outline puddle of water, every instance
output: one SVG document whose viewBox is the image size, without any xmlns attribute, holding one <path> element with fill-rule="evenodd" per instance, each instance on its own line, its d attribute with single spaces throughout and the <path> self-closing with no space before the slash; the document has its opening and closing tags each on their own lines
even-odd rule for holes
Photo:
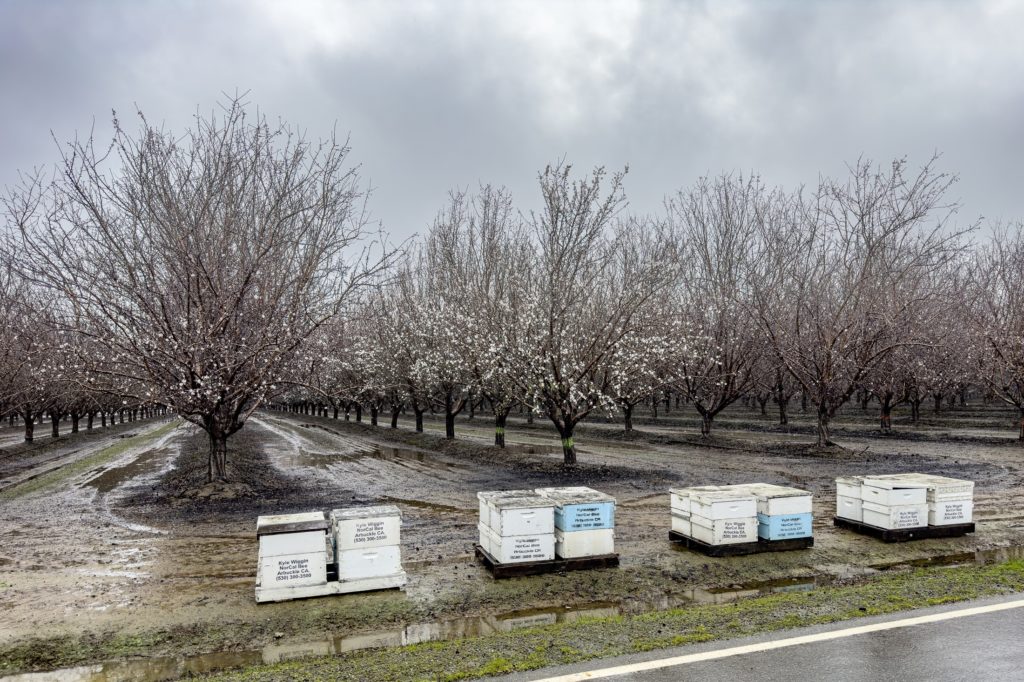
<svg viewBox="0 0 1024 682">
<path fill-rule="evenodd" d="M 310 657 L 334 655 L 364 649 L 401 646 L 424 642 L 459 639 L 577 620 L 582 618 L 615 616 L 621 612 L 618 603 L 598 602 L 575 607 L 560 607 L 510 612 L 502 615 L 465 618 L 410 625 L 396 629 L 341 635 L 313 641 L 278 642 L 256 650 L 212 653 L 187 657 L 167 657 L 113 662 L 40 673 L 31 673 L 1 678 L 4 682 L 160 682 L 186 676 L 260 664 L 267 664 Z"/>
<path fill-rule="evenodd" d="M 95 488 L 101 494 L 105 494 L 122 484 L 142 475 L 154 472 L 159 469 L 167 455 L 166 451 L 162 449 L 148 450 L 132 461 L 122 466 L 97 470 L 100 473 L 81 485 Z"/>
<path fill-rule="evenodd" d="M 3 682 L 160 682 L 189 675 L 316 656 L 328 656 L 364 649 L 393 647 L 433 641 L 454 640 L 590 618 L 608 617 L 678 607 L 688 603 L 711 604 L 728 603 L 743 598 L 782 592 L 807 591 L 830 584 L 838 578 L 831 576 L 805 576 L 735 585 L 727 588 L 696 588 L 651 601 L 598 602 L 570 607 L 556 607 L 514 611 L 496 615 L 454 619 L 415 624 L 387 630 L 349 634 L 310 641 L 280 641 L 257 650 L 234 652 L 218 652 L 188 657 L 171 657 L 113 662 L 42 673 L 32 673 L 1 678 Z M 980 565 L 1024 558 L 1024 546 L 952 554 L 931 558 L 876 565 L 870 568 L 881 570 L 898 566 L 938 566 L 976 563 Z"/>
<path fill-rule="evenodd" d="M 461 463 L 442 460 L 437 455 L 415 450 L 380 446 L 369 450 L 346 453 L 338 452 L 315 452 L 300 448 L 294 453 L 283 457 L 289 465 L 322 469 L 327 469 L 340 463 L 373 460 L 384 461 L 400 465 L 441 470 L 449 470 L 465 468 Z"/>
</svg>

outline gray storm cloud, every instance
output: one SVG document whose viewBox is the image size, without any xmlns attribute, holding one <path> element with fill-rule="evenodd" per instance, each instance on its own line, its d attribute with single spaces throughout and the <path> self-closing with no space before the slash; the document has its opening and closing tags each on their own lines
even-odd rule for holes
<svg viewBox="0 0 1024 682">
<path fill-rule="evenodd" d="M 1016 220 L 1024 217 L 1019 197 L 1024 139 L 1024 4 L 1012 2 L 487 3 L 195 2 L 188 3 L 50 2 L 0 2 L 0 86 L 3 96 L 0 184 L 14 184 L 19 171 L 55 161 L 55 141 L 95 131 L 102 140 L 113 108 L 126 121 L 138 105 L 148 117 L 180 130 L 196 111 L 212 111 L 224 92 L 249 91 L 248 101 L 320 138 L 335 129 L 351 136 L 352 156 L 374 188 L 370 208 L 390 232 L 401 238 L 425 229 L 451 188 L 486 182 L 508 185 L 524 210 L 537 203 L 536 173 L 548 162 L 565 157 L 579 166 L 631 167 L 626 186 L 633 212 L 658 212 L 664 196 L 704 175 L 737 170 L 759 172 L 769 184 L 814 183 L 819 173 L 838 174 L 861 154 L 882 162 L 905 155 L 915 165 L 942 151 L 941 169 L 959 173 L 963 217 Z"/>
</svg>

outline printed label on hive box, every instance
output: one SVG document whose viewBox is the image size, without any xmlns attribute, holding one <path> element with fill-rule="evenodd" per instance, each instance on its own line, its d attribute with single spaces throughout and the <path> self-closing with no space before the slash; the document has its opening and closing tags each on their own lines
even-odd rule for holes
<svg viewBox="0 0 1024 682">
<path fill-rule="evenodd" d="M 289 559 L 277 559 L 276 564 L 277 568 L 274 580 L 277 582 L 283 582 L 309 579 L 313 577 L 309 558 L 293 558 Z"/>
<path fill-rule="evenodd" d="M 574 530 L 602 529 L 610 526 L 612 518 L 605 518 L 606 514 L 610 517 L 611 511 L 606 504 L 576 505 L 568 507 L 564 513 L 560 510 L 556 510 L 556 515 L 561 523 L 560 527 L 566 530 Z M 568 523 L 565 522 L 568 516 Z"/>
<path fill-rule="evenodd" d="M 901 510 L 892 514 L 892 523 L 895 528 L 907 528 L 918 527 L 926 525 L 923 521 L 919 510 Z"/>
<path fill-rule="evenodd" d="M 539 537 L 524 536 L 515 538 L 510 558 L 512 560 L 539 559 L 543 559 L 547 557 L 544 545 Z"/>
<path fill-rule="evenodd" d="M 963 503 L 946 503 L 943 512 L 943 520 L 948 521 L 956 521 L 963 520 L 966 516 L 966 511 Z"/>
<path fill-rule="evenodd" d="M 745 539 L 749 534 L 748 523 L 741 521 L 726 520 L 722 522 L 722 539 Z"/>
<path fill-rule="evenodd" d="M 375 520 L 356 523 L 355 532 L 352 540 L 354 544 L 363 544 L 373 542 L 386 540 L 388 536 L 384 521 Z"/>
</svg>

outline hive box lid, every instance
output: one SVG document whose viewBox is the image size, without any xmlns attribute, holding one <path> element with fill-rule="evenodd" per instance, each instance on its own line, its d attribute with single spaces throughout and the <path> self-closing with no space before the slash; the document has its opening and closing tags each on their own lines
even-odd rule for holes
<svg viewBox="0 0 1024 682">
<path fill-rule="evenodd" d="M 583 486 L 542 488 L 536 489 L 536 493 L 555 501 L 561 506 L 576 504 L 587 504 L 603 502 L 616 503 L 615 498 L 605 493 Z"/>
<path fill-rule="evenodd" d="M 745 484 L 737 487 L 745 490 L 755 495 L 760 498 L 775 498 L 811 496 L 811 492 L 796 488 L 764 483 L 753 483 L 751 484 Z"/>
<path fill-rule="evenodd" d="M 916 473 L 905 473 L 884 476 L 886 479 L 917 484 L 915 487 L 919 487 L 924 486 L 929 488 L 933 488 L 941 486 L 952 486 L 969 485 L 973 486 L 973 481 L 942 476 Z"/>
<path fill-rule="evenodd" d="M 516 491 L 518 494 L 498 497 L 489 500 L 489 504 L 499 510 L 521 509 L 532 508 L 554 508 L 554 501 L 549 498 L 531 491 Z"/>
<path fill-rule="evenodd" d="M 847 485 L 858 486 L 862 485 L 866 476 L 854 476 L 836 477 L 834 481 L 838 484 L 843 484 Z"/>
<path fill-rule="evenodd" d="M 919 489 L 928 487 L 926 483 L 919 478 L 906 478 L 899 475 L 887 475 L 883 476 L 864 476 L 862 482 L 864 486 L 893 490 L 902 489 Z"/>
<path fill-rule="evenodd" d="M 335 521 L 390 517 L 394 516 L 401 517 L 401 513 L 397 506 L 391 505 L 384 505 L 380 506 L 358 507 L 353 508 L 337 509 L 331 511 L 330 516 L 331 520 Z"/>
<path fill-rule="evenodd" d="M 524 495 L 536 495 L 535 491 L 531 490 L 504 490 L 502 491 L 481 491 L 477 493 L 478 499 L 487 503 L 491 503 L 499 499 L 507 497 L 516 497 Z"/>
<path fill-rule="evenodd" d="M 691 499 L 702 504 L 708 504 L 719 501 L 744 500 L 756 501 L 756 495 L 749 491 L 741 488 L 736 488 L 729 486 L 708 486 L 709 489 L 693 489 L 690 495 Z"/>
<path fill-rule="evenodd" d="M 690 497 L 702 493 L 708 493 L 720 491 L 734 491 L 737 489 L 733 486 L 726 486 L 709 485 L 705 486 L 697 486 L 678 488 L 670 488 L 670 493 L 683 497 Z"/>
<path fill-rule="evenodd" d="M 308 512 L 292 514 L 259 516 L 257 520 L 257 536 L 266 535 L 320 530 L 327 531 L 330 525 L 322 512 Z"/>
</svg>

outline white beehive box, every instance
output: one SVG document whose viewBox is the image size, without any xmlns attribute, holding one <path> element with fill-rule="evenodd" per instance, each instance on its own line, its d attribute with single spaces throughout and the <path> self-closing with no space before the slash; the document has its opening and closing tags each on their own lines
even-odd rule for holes
<svg viewBox="0 0 1024 682">
<path fill-rule="evenodd" d="M 836 516 L 847 519 L 853 520 L 859 522 L 863 522 L 863 512 L 862 507 L 863 501 L 858 497 L 837 496 L 836 501 Z"/>
<path fill-rule="evenodd" d="M 865 477 L 861 490 L 861 499 L 865 502 L 881 505 L 894 506 L 904 506 L 925 504 L 927 500 L 927 488 L 922 484 L 918 482 L 903 481 L 879 477 Z"/>
<path fill-rule="evenodd" d="M 687 536 L 692 536 L 692 524 L 690 515 L 688 513 L 683 515 L 673 511 L 671 515 L 672 530 Z"/>
<path fill-rule="evenodd" d="M 862 476 L 851 476 L 849 477 L 840 477 L 835 479 L 837 497 L 838 496 L 861 499 L 861 489 L 864 477 Z"/>
<path fill-rule="evenodd" d="M 578 487 L 539 488 L 534 492 L 551 500 L 555 504 L 554 515 L 555 529 L 567 532 L 576 532 L 614 529 L 616 500 L 611 496 L 588 487 L 576 486 Z"/>
<path fill-rule="evenodd" d="M 400 545 L 401 514 L 397 507 L 389 505 L 333 510 L 330 515 L 334 531 L 336 551 Z"/>
<path fill-rule="evenodd" d="M 379 546 L 374 548 L 341 550 L 337 551 L 338 573 L 340 582 L 359 580 L 390 576 L 402 573 L 400 546 L 395 545 L 389 546 Z"/>
<path fill-rule="evenodd" d="M 720 487 L 714 490 L 700 490 L 694 489 L 690 497 L 690 510 L 692 518 L 699 516 L 709 520 L 731 519 L 735 518 L 756 517 L 757 511 L 757 501 L 754 495 L 739 489 L 730 489 L 726 487 Z"/>
<path fill-rule="evenodd" d="M 735 518 L 709 519 L 693 514 L 690 519 L 691 523 L 691 532 L 688 536 L 709 545 L 719 545 L 758 542 L 758 525 L 756 516 Z"/>
<path fill-rule="evenodd" d="M 681 512 L 689 516 L 691 508 L 690 496 L 693 488 L 674 488 L 670 490 L 670 507 L 673 512 Z"/>
<path fill-rule="evenodd" d="M 756 496 L 757 513 L 770 516 L 792 515 L 812 513 L 812 496 L 810 492 L 795 488 L 763 483 L 755 483 L 735 486 Z"/>
<path fill-rule="evenodd" d="M 972 522 L 973 512 L 973 501 L 969 499 L 955 499 L 928 503 L 928 524 L 933 526 L 966 524 Z"/>
<path fill-rule="evenodd" d="M 928 525 L 928 507 L 927 503 L 907 505 L 886 505 L 870 502 L 864 500 L 862 504 L 863 516 L 863 523 L 878 527 L 892 530 L 924 527 Z"/>
<path fill-rule="evenodd" d="M 257 600 L 262 601 L 260 592 L 313 586 L 326 584 L 326 572 L 328 552 L 326 532 L 329 525 L 322 512 L 311 512 L 295 514 L 259 516 L 257 520 L 257 535 L 259 543 L 259 559 L 257 581 Z"/>
<path fill-rule="evenodd" d="M 555 541 L 555 552 L 558 557 L 565 558 L 575 558 L 605 555 L 614 553 L 614 530 L 610 528 L 578 531 L 563 531 L 556 528 L 554 533 Z"/>
<path fill-rule="evenodd" d="M 511 491 L 488 498 L 489 516 L 488 527 L 501 537 L 521 535 L 535 535 L 552 534 L 554 530 L 554 503 L 549 499 L 529 490 Z"/>
<path fill-rule="evenodd" d="M 490 548 L 488 552 L 498 563 L 510 563 L 554 560 L 555 556 L 555 546 L 554 533 L 527 535 L 499 536 L 493 529 L 480 525 L 480 530 L 487 535 L 487 544 L 481 543 L 481 547 Z"/>
</svg>

